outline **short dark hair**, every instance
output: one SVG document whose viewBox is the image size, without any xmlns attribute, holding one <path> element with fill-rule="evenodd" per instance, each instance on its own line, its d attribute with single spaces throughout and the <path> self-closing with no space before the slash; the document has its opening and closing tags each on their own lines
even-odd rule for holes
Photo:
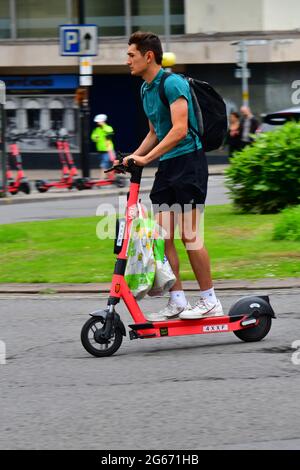
<svg viewBox="0 0 300 470">
<path fill-rule="evenodd" d="M 233 111 L 229 114 L 237 118 L 238 120 L 240 118 L 240 114 L 237 112 L 235 111 Z"/>
<path fill-rule="evenodd" d="M 154 53 L 156 63 L 161 65 L 162 61 L 163 53 L 161 42 L 158 36 L 151 32 L 147 32 L 137 31 L 130 36 L 128 43 L 128 45 L 135 44 L 137 48 L 143 56 L 146 52 L 151 51 Z"/>
</svg>

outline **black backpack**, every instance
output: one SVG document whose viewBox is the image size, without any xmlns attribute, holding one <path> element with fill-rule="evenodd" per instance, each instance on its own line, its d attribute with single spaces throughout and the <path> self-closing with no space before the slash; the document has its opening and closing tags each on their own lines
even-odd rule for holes
<svg viewBox="0 0 300 470">
<path fill-rule="evenodd" d="M 227 119 L 226 106 L 221 96 L 206 82 L 182 75 L 180 75 L 188 81 L 192 98 L 195 115 L 198 123 L 199 131 L 194 128 L 189 122 L 189 129 L 200 138 L 204 151 L 209 151 L 217 149 L 222 145 L 226 136 L 228 123 Z M 165 72 L 162 76 L 159 86 L 159 95 L 161 100 L 166 107 L 169 107 L 169 103 L 166 97 L 164 85 L 165 80 L 171 75 L 171 73 Z"/>
</svg>

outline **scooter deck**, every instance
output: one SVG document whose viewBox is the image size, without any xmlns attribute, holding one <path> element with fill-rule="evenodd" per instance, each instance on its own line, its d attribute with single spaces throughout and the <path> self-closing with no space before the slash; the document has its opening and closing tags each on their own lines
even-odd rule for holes
<svg viewBox="0 0 300 470">
<path fill-rule="evenodd" d="M 238 316 L 230 316 L 208 317 L 200 319 L 190 320 L 172 320 L 157 322 L 149 322 L 141 324 L 132 324 L 128 326 L 133 330 L 130 333 L 130 339 L 143 338 L 147 338 L 188 335 L 203 334 L 230 332 L 243 329 L 247 327 L 240 324 L 241 322 L 246 321 L 249 316 L 245 315 Z"/>
</svg>

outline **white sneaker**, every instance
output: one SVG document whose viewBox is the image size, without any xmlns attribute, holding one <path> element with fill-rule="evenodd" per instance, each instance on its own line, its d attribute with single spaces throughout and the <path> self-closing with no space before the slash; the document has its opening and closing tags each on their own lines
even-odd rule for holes
<svg viewBox="0 0 300 470">
<path fill-rule="evenodd" d="M 209 303 L 206 299 L 200 298 L 196 303 L 194 307 L 186 308 L 180 313 L 179 318 L 182 319 L 198 319 L 210 317 L 224 316 L 222 306 L 219 300 L 215 303 Z"/>
<path fill-rule="evenodd" d="M 160 312 L 145 315 L 148 321 L 166 321 L 172 319 L 178 318 L 179 314 L 182 312 L 186 309 L 191 308 L 191 304 L 187 303 L 186 307 L 178 307 L 176 303 L 172 302 L 171 303 L 170 299 L 166 307 L 159 311 Z"/>
</svg>

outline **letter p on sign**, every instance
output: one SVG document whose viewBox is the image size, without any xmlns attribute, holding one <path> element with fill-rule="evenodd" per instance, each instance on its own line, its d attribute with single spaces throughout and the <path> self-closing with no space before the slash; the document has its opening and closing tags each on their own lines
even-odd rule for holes
<svg viewBox="0 0 300 470">
<path fill-rule="evenodd" d="M 79 31 L 78 29 L 74 29 L 72 30 L 65 30 L 64 33 L 64 51 L 67 52 L 71 52 L 76 53 L 80 51 L 80 36 Z"/>
</svg>

